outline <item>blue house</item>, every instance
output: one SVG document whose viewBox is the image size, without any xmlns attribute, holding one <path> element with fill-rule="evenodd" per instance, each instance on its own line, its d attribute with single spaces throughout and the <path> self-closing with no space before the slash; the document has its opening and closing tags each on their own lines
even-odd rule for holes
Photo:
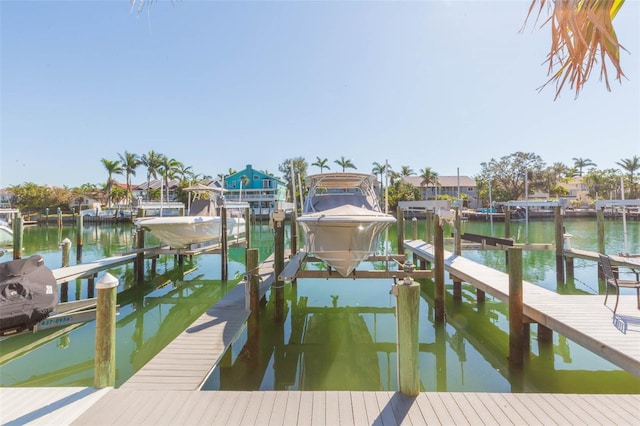
<svg viewBox="0 0 640 426">
<path fill-rule="evenodd" d="M 286 197 L 287 187 L 285 182 L 273 176 L 267 174 L 258 170 L 253 169 L 251 165 L 247 165 L 245 169 L 228 176 L 224 180 L 224 186 L 227 191 L 225 194 L 225 198 L 230 201 L 237 201 L 248 202 L 254 214 L 267 216 L 276 208 L 282 208 L 286 201 Z"/>
</svg>

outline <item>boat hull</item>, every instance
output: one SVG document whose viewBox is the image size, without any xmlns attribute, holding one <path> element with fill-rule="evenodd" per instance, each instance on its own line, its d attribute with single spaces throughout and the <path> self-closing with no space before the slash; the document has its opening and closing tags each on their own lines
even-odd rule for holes
<svg viewBox="0 0 640 426">
<path fill-rule="evenodd" d="M 325 212 L 321 214 L 303 215 L 297 220 L 304 232 L 305 244 L 305 250 L 324 261 L 342 275 L 346 277 L 353 272 L 361 262 L 377 251 L 380 235 L 390 224 L 395 222 L 395 218 L 388 215 L 378 215 L 364 209 L 360 215 L 332 215 Z"/>
<path fill-rule="evenodd" d="M 178 216 L 176 217 L 165 217 L 145 218 L 136 220 L 135 225 L 147 230 L 162 242 L 173 248 L 188 248 L 194 244 L 199 244 L 207 242 L 219 242 L 221 235 L 221 217 L 195 216 Z M 227 219 L 227 237 L 238 237 L 244 233 L 245 229 L 245 222 L 243 218 L 232 217 Z"/>
</svg>

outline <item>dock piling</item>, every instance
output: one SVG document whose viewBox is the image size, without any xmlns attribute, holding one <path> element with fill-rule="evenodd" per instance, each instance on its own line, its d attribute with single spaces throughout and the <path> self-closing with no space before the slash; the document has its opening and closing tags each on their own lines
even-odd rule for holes
<svg viewBox="0 0 640 426">
<path fill-rule="evenodd" d="M 23 232 L 24 227 L 23 223 L 23 219 L 19 211 L 14 216 L 12 224 L 13 226 L 13 258 L 14 260 L 22 258 Z"/>
<path fill-rule="evenodd" d="M 96 333 L 94 367 L 94 387 L 98 389 L 109 387 L 113 387 L 115 383 L 115 346 L 116 320 L 115 322 L 116 311 L 117 289 L 119 282 L 115 277 L 107 273 L 95 284 L 98 291 L 96 317 Z"/>
<path fill-rule="evenodd" d="M 134 267 L 136 278 L 137 284 L 142 284 L 144 281 L 144 263 L 145 255 L 143 250 L 145 245 L 145 232 L 143 228 L 138 228 L 135 235 L 136 249 L 142 250 L 137 253 L 135 262 Z"/>
<path fill-rule="evenodd" d="M 274 277 L 277 278 L 284 269 L 284 252 L 285 248 L 284 243 L 284 211 L 274 211 L 272 214 L 272 219 L 274 231 Z M 284 318 L 284 283 L 274 279 L 275 295 L 275 299 L 274 320 L 277 322 L 282 322 Z"/>
<path fill-rule="evenodd" d="M 401 393 L 408 396 L 417 396 L 420 391 L 419 362 L 419 317 L 420 285 L 410 277 L 406 277 L 402 283 L 394 283 L 394 294 L 396 294 L 397 342 L 397 349 L 398 387 Z"/>
<path fill-rule="evenodd" d="M 435 230 L 434 235 L 434 278 L 435 284 L 434 305 L 434 314 L 436 322 L 445 322 L 445 291 L 444 274 L 445 270 L 444 259 L 444 233 L 442 224 L 439 215 L 435 215 L 434 226 Z"/>
<path fill-rule="evenodd" d="M 82 258 L 83 238 L 83 215 L 79 214 L 77 218 L 77 224 L 76 247 L 76 258 L 78 262 L 80 262 Z"/>
<path fill-rule="evenodd" d="M 220 240 L 221 244 L 221 280 L 226 281 L 228 280 L 228 252 L 227 223 L 227 209 L 223 206 L 221 209 L 221 236 Z"/>
<path fill-rule="evenodd" d="M 509 364 L 511 368 L 518 369 L 522 369 L 524 358 L 525 337 L 524 326 L 523 303 L 522 259 L 522 249 L 518 248 L 509 248 L 508 252 L 509 256 L 509 357 Z"/>
</svg>

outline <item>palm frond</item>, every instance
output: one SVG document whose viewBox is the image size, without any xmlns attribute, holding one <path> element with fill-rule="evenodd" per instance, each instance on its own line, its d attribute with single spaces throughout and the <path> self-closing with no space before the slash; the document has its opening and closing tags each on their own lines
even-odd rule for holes
<svg viewBox="0 0 640 426">
<path fill-rule="evenodd" d="M 624 0 L 532 0 L 523 28 L 531 16 L 536 12 L 536 24 L 545 9 L 551 14 L 540 26 L 551 25 L 551 47 L 546 59 L 550 79 L 537 90 L 541 90 L 551 83 L 555 83 L 557 100 L 567 82 L 577 96 L 590 77 L 593 69 L 600 66 L 600 80 L 604 80 L 607 90 L 611 90 L 607 68 L 612 65 L 615 70 L 615 79 L 619 81 L 625 76 L 620 63 L 620 49 L 627 51 L 619 42 L 612 21 L 624 3 Z"/>
</svg>

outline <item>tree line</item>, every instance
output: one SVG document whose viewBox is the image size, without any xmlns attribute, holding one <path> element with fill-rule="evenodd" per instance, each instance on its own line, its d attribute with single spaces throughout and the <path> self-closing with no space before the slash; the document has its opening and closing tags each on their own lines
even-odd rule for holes
<svg viewBox="0 0 640 426">
<path fill-rule="evenodd" d="M 640 197 L 637 175 L 640 171 L 640 156 L 635 156 L 615 162 L 621 169 L 598 169 L 596 163 L 587 158 L 573 158 L 571 167 L 559 161 L 548 166 L 538 154 L 518 152 L 481 163 L 481 171 L 475 177 L 479 198 L 488 202 L 490 190 L 494 201 L 516 200 L 524 196 L 526 183 L 530 193 L 543 192 L 558 197 L 568 195 L 566 188 L 559 184 L 580 176 L 592 199 L 621 198 L 623 185 L 625 198 L 631 199 Z M 187 166 L 182 162 L 152 150 L 147 153 L 140 155 L 126 151 L 113 160 L 102 158 L 101 162 L 108 176 L 104 184 L 94 184 L 86 183 L 74 188 L 54 188 L 29 182 L 9 187 L 12 204 L 21 209 L 43 210 L 47 208 L 58 208 L 67 209 L 86 197 L 96 198 L 108 206 L 117 201 L 131 202 L 132 196 L 132 177 L 142 169 L 146 175 L 146 190 L 143 197 L 147 200 L 160 200 L 160 189 L 149 189 L 151 180 L 162 180 L 166 193 L 162 195 L 168 200 L 170 181 L 178 180 L 178 199 L 183 201 L 182 188 L 201 182 L 210 183 L 212 176 L 194 172 L 191 166 Z M 432 167 L 421 168 L 417 173 L 409 166 L 403 165 L 396 169 L 386 162 L 373 162 L 369 172 L 378 178 L 381 190 L 388 190 L 390 207 L 395 207 L 399 201 L 414 201 L 423 199 L 421 188 L 430 186 L 436 188 L 437 199 L 451 198 L 444 194 L 438 195 L 438 172 Z M 286 183 L 291 181 L 291 162 L 296 178 L 300 175 L 303 188 L 297 188 L 296 197 L 305 192 L 304 181 L 310 166 L 318 168 L 320 173 L 332 170 L 331 166 L 336 165 L 334 171 L 356 171 L 357 167 L 353 161 L 343 156 L 330 163 L 329 159 L 318 156 L 310 165 L 304 157 L 285 159 L 278 167 Z M 401 179 L 407 176 L 420 176 L 420 187 L 408 184 Z M 116 175 L 124 176 L 126 183 L 125 189 L 117 185 Z M 219 173 L 216 178 L 221 180 L 237 171 L 230 169 L 225 173 Z"/>
</svg>

